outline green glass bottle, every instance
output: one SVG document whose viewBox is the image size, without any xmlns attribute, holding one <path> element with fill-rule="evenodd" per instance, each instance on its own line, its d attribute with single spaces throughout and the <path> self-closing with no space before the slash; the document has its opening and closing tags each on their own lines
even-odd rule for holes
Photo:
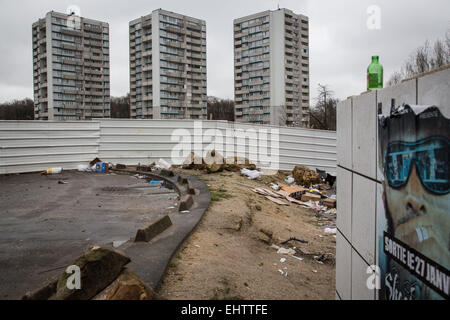
<svg viewBox="0 0 450 320">
<path fill-rule="evenodd" d="M 370 90 L 383 88 L 383 68 L 381 64 L 379 64 L 379 57 L 377 56 L 372 56 L 372 62 L 369 66 L 367 70 L 367 90 Z"/>
</svg>

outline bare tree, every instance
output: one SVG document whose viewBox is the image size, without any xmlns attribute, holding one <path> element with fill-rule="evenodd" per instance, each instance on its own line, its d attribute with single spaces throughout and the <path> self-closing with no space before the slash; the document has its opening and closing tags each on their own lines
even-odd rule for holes
<svg viewBox="0 0 450 320">
<path fill-rule="evenodd" d="M 34 101 L 28 98 L 26 98 L 22 100 L 15 100 L 8 102 L 0 104 L 0 120 L 34 120 Z"/>
<path fill-rule="evenodd" d="M 312 110 L 310 110 L 310 124 L 311 128 L 317 129 L 328 130 L 336 130 L 336 107 L 339 100 L 333 97 L 334 92 L 330 90 L 327 85 L 322 85 L 318 84 L 318 90 L 319 94 L 318 95 L 316 104 Z"/>
<path fill-rule="evenodd" d="M 130 97 L 129 92 L 126 96 L 120 97 L 111 97 L 111 118 L 130 118 Z"/>
<path fill-rule="evenodd" d="M 446 65 L 450 63 L 450 31 L 446 33 L 445 40 L 437 39 L 431 47 L 428 39 L 423 45 L 416 49 L 414 53 L 410 55 L 403 65 L 400 71 L 395 71 L 386 83 L 387 86 L 391 86 L 400 83 L 402 79 L 412 77 L 418 74 L 430 71 Z"/>
<path fill-rule="evenodd" d="M 235 109 L 234 101 L 232 100 L 216 98 L 217 97 L 208 97 L 207 108 L 208 120 L 223 120 L 234 121 L 235 117 L 235 112 L 234 107 Z"/>
<path fill-rule="evenodd" d="M 277 124 L 275 125 L 282 126 L 286 126 L 287 124 L 287 107 L 284 103 L 283 105 L 277 106 L 276 109 Z"/>
</svg>

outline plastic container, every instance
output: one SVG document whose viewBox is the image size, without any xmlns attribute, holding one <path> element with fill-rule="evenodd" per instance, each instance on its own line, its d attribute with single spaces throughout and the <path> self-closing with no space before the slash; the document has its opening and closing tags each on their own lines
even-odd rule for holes
<svg viewBox="0 0 450 320">
<path fill-rule="evenodd" d="M 103 162 L 98 162 L 95 165 L 95 167 L 94 171 L 100 173 L 105 173 L 106 171 L 106 166 L 108 165 Z"/>
<path fill-rule="evenodd" d="M 55 168 L 50 168 L 46 170 L 46 173 L 49 174 L 60 174 L 62 172 L 62 168 L 61 167 L 57 167 Z"/>
</svg>

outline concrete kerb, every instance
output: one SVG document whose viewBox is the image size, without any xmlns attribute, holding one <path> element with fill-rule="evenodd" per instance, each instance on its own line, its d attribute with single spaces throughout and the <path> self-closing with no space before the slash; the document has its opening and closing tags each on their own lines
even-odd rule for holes
<svg viewBox="0 0 450 320">
<path fill-rule="evenodd" d="M 167 177 L 152 173 L 139 171 L 117 170 L 111 170 L 121 174 L 138 174 L 151 178 L 164 181 L 173 187 L 178 193 L 181 200 L 184 196 L 188 196 L 192 202 L 188 213 L 183 215 L 180 211 L 180 207 L 181 201 L 178 207 L 178 212 L 169 214 L 173 224 L 167 231 L 156 237 L 148 243 L 132 242 L 137 245 L 132 245 L 125 249 L 128 256 L 130 256 L 132 261 L 129 267 L 145 282 L 152 286 L 155 290 L 158 288 L 171 260 L 180 247 L 184 242 L 195 230 L 204 214 L 208 208 L 210 203 L 210 193 L 206 184 L 194 176 L 184 175 L 175 173 L 173 177 Z M 194 195 L 188 194 L 188 187 L 196 191 Z"/>
</svg>

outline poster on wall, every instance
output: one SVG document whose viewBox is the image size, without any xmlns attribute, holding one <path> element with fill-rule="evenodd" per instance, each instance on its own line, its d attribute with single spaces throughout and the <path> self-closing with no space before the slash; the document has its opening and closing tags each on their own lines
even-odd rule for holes
<svg viewBox="0 0 450 320">
<path fill-rule="evenodd" d="M 378 154 L 378 171 L 381 177 L 381 196 L 379 200 L 377 219 L 378 265 L 380 269 L 380 289 L 378 293 L 378 299 L 401 300 L 448 299 L 450 282 L 449 272 L 450 260 L 450 210 L 449 173 L 450 121 L 437 106 L 421 106 L 403 105 L 392 110 L 388 116 L 379 115 L 378 128 L 379 147 Z"/>
</svg>

